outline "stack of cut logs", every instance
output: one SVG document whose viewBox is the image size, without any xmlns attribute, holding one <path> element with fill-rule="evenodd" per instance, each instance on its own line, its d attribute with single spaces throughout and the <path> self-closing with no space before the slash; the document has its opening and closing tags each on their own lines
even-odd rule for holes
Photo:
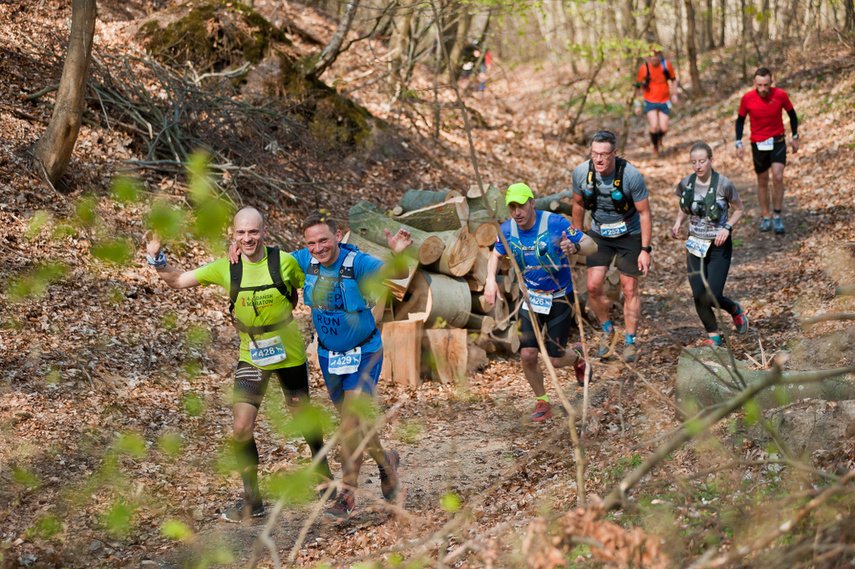
<svg viewBox="0 0 855 569">
<path fill-rule="evenodd" d="M 384 348 L 384 366 L 382 377 L 415 386 L 429 369 L 432 376 L 445 383 L 459 380 L 469 371 L 487 364 L 487 353 L 498 350 L 511 353 L 519 350 L 519 339 L 515 329 L 515 310 L 521 293 L 508 259 L 502 263 L 497 280 L 504 301 L 490 307 L 483 295 L 489 255 L 498 233 L 498 225 L 485 206 L 485 198 L 478 186 L 472 186 L 465 197 L 456 191 L 409 190 L 391 212 L 385 212 L 365 200 L 350 209 L 350 231 L 343 240 L 386 262 L 391 258 L 384 229 L 394 234 L 402 226 L 410 232 L 413 242 L 406 254 L 409 272 L 407 278 L 385 282 L 393 301 L 379 302 L 374 313 L 382 331 Z M 535 200 L 537 209 L 571 216 L 573 195 L 568 191 Z M 486 199 L 499 221 L 507 220 L 508 212 L 503 193 L 493 186 L 486 188 Z M 574 270 L 575 287 L 583 295 L 586 291 L 584 266 Z M 584 264 L 585 258 L 573 256 L 571 265 Z M 608 277 L 612 285 L 618 285 L 618 277 L 616 271 Z"/>
</svg>

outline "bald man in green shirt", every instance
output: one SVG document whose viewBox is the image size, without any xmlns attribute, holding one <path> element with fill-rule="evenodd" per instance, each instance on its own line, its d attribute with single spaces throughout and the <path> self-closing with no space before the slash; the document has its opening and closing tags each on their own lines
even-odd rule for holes
<svg viewBox="0 0 855 569">
<path fill-rule="evenodd" d="M 230 292 L 230 307 L 234 324 L 240 333 L 240 354 L 235 376 L 233 414 L 234 448 L 244 488 L 244 499 L 222 513 L 223 519 L 234 522 L 265 515 L 265 511 L 258 484 L 259 455 L 253 434 L 258 412 L 271 375 L 276 375 L 292 412 L 296 417 L 309 400 L 308 370 L 305 348 L 298 326 L 291 313 L 296 301 L 296 291 L 304 284 L 304 274 L 291 254 L 264 245 L 267 231 L 263 215 L 255 207 L 244 207 L 234 216 L 233 236 L 240 250 L 242 262 L 232 267 L 225 257 L 191 271 L 182 271 L 169 265 L 156 235 L 147 241 L 147 259 L 170 288 L 181 289 L 213 284 L 221 286 Z M 321 427 L 303 432 L 314 457 L 323 448 Z M 319 470 L 321 477 L 331 480 L 332 476 L 326 457 L 322 458 Z"/>
</svg>

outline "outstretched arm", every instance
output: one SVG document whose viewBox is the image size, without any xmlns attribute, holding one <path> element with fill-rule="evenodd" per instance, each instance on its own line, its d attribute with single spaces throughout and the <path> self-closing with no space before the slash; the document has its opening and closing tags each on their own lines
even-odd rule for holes
<svg viewBox="0 0 855 569">
<path fill-rule="evenodd" d="M 183 272 L 172 266 L 167 263 L 164 266 L 156 267 L 157 273 L 171 289 L 183 289 L 201 285 L 192 270 Z M 149 232 L 144 237 L 147 241 L 146 248 L 148 256 L 153 259 L 157 259 L 162 254 L 161 243 L 156 234 Z"/>
</svg>

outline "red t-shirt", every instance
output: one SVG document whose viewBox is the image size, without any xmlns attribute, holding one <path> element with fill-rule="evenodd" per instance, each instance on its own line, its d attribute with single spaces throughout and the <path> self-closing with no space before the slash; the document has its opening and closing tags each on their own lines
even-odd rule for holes
<svg viewBox="0 0 855 569">
<path fill-rule="evenodd" d="M 740 117 L 749 116 L 751 129 L 750 142 L 755 143 L 760 142 L 772 137 L 784 135 L 784 127 L 782 115 L 782 110 L 788 112 L 793 109 L 793 105 L 788 97 L 787 93 L 781 89 L 772 87 L 769 97 L 763 99 L 757 94 L 756 89 L 745 94 L 741 100 L 738 112 Z"/>
<path fill-rule="evenodd" d="M 643 88 L 643 99 L 651 103 L 667 103 L 670 99 L 670 88 L 664 74 L 663 67 L 660 62 L 660 65 L 649 65 L 650 73 L 650 80 L 648 85 Z M 637 83 L 642 84 L 646 81 L 647 75 L 647 61 L 640 66 L 637 75 Z M 676 76 L 673 67 L 670 61 L 666 60 L 667 67 L 672 81 Z"/>
</svg>

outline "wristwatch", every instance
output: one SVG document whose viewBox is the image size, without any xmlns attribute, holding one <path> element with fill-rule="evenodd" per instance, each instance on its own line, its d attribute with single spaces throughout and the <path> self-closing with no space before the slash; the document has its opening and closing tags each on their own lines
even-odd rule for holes
<svg viewBox="0 0 855 569">
<path fill-rule="evenodd" d="M 743 143 L 742 140 L 737 140 L 735 143 L 736 148 L 741 148 L 743 147 Z"/>
<path fill-rule="evenodd" d="M 722 227 L 727 230 L 728 230 L 731 235 L 733 233 L 733 229 L 731 225 L 727 224 L 724 224 Z"/>
<path fill-rule="evenodd" d="M 799 139 L 799 135 L 800 134 L 796 133 L 792 135 L 792 139 Z"/>
<path fill-rule="evenodd" d="M 652 246 L 642 246 L 641 249 L 641 251 L 647 252 L 648 254 L 652 253 Z"/>
</svg>

